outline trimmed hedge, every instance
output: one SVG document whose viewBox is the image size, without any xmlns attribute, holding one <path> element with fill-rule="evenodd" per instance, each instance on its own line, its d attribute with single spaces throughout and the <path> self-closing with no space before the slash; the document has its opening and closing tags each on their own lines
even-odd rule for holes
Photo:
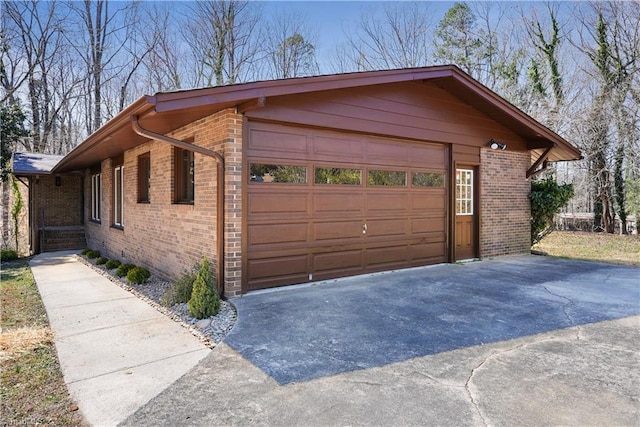
<svg viewBox="0 0 640 427">
<path fill-rule="evenodd" d="M 98 257 L 96 261 L 96 265 L 102 265 L 106 264 L 109 260 L 108 258 L 104 257 Z"/>
<path fill-rule="evenodd" d="M 117 267 L 116 273 L 115 273 L 117 277 L 122 277 L 127 275 L 129 271 L 136 267 L 135 265 L 131 264 L 121 264 L 121 265 Z"/>
<path fill-rule="evenodd" d="M 91 250 L 86 253 L 87 258 L 92 259 L 98 258 L 102 255 L 101 254 L 99 251 L 95 250 Z"/>
<path fill-rule="evenodd" d="M 116 260 L 108 260 L 105 264 L 105 268 L 109 270 L 114 269 L 120 266 L 121 265 L 120 261 Z"/>
<path fill-rule="evenodd" d="M 137 284 L 141 284 L 145 282 L 150 278 L 151 274 L 147 269 L 140 267 L 135 267 L 128 271 L 126 278 L 131 283 Z"/>
</svg>

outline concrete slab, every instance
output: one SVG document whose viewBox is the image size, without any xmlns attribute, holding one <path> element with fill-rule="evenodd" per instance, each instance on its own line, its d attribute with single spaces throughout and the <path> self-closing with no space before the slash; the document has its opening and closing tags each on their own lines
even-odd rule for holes
<svg viewBox="0 0 640 427">
<path fill-rule="evenodd" d="M 123 426 L 372 426 L 462 426 L 515 425 L 522 426 L 561 425 L 565 426 L 614 425 L 634 426 L 640 424 L 640 360 L 640 316 L 583 325 L 581 338 L 577 339 L 575 327 L 486 345 L 473 346 L 367 369 L 357 370 L 297 383 L 279 384 L 227 345 L 220 345 L 192 370 L 123 422 Z"/>
<path fill-rule="evenodd" d="M 75 252 L 56 252 L 38 255 L 30 263 L 55 336 L 56 347 L 64 377 L 70 392 L 89 424 L 103 426 L 116 425 L 187 372 L 210 353 L 209 349 L 185 329 L 147 304 L 75 259 Z"/>
<path fill-rule="evenodd" d="M 462 265 L 448 264 L 375 275 L 355 277 L 276 292 L 249 294 L 234 301 L 239 311 L 239 321 L 225 342 L 281 384 L 299 382 L 359 369 L 364 369 L 470 346 L 492 343 L 588 323 L 621 318 L 640 314 L 640 270 L 635 268 L 540 257 L 526 256 L 470 263 Z"/>
</svg>

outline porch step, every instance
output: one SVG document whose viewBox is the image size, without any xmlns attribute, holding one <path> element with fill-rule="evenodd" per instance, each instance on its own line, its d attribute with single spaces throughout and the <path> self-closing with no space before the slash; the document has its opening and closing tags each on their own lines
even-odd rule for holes
<svg viewBox="0 0 640 427">
<path fill-rule="evenodd" d="M 66 227 L 47 227 L 40 230 L 40 238 L 41 252 L 48 252 L 64 250 L 82 249 L 86 247 L 86 238 L 84 228 L 84 226 L 70 226 Z"/>
</svg>

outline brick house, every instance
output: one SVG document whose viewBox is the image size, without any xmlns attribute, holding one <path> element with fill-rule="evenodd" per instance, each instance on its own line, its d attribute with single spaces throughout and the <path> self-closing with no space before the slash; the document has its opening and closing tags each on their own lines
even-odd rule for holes
<svg viewBox="0 0 640 427">
<path fill-rule="evenodd" d="M 578 149 L 453 66 L 427 67 L 298 78 L 156 94 L 140 98 L 80 144 L 53 168 L 53 174 L 81 172 L 83 179 L 84 221 L 87 244 L 112 258 L 143 265 L 160 276 L 175 277 L 205 255 L 213 260 L 225 296 L 236 296 L 251 290 L 371 272 L 476 258 L 528 253 L 530 249 L 530 177 L 551 162 L 580 159 Z"/>
<path fill-rule="evenodd" d="M 86 245 L 84 233 L 84 215 L 82 199 L 83 177 L 81 173 L 76 172 L 52 174 L 51 169 L 61 160 L 63 156 L 38 153 L 15 153 L 11 160 L 11 170 L 19 195 L 15 194 L 9 180 L 2 183 L 2 247 L 15 249 L 21 256 L 28 256 L 38 252 L 82 248 Z M 22 200 L 23 207 L 17 218 L 17 229 L 10 213 L 18 196 Z M 15 239 L 16 234 L 18 238 L 16 246 Z"/>
</svg>

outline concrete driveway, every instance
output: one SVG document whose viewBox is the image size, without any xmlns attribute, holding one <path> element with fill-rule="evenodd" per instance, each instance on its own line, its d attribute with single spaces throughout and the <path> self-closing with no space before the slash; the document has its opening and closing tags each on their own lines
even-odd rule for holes
<svg viewBox="0 0 640 427">
<path fill-rule="evenodd" d="M 239 310 L 239 321 L 227 340 L 194 368 L 123 422 L 124 425 L 435 425 L 640 425 L 640 269 L 541 257 L 526 256 L 456 265 L 444 265 L 345 279 L 327 283 L 252 294 L 233 300 Z"/>
</svg>

